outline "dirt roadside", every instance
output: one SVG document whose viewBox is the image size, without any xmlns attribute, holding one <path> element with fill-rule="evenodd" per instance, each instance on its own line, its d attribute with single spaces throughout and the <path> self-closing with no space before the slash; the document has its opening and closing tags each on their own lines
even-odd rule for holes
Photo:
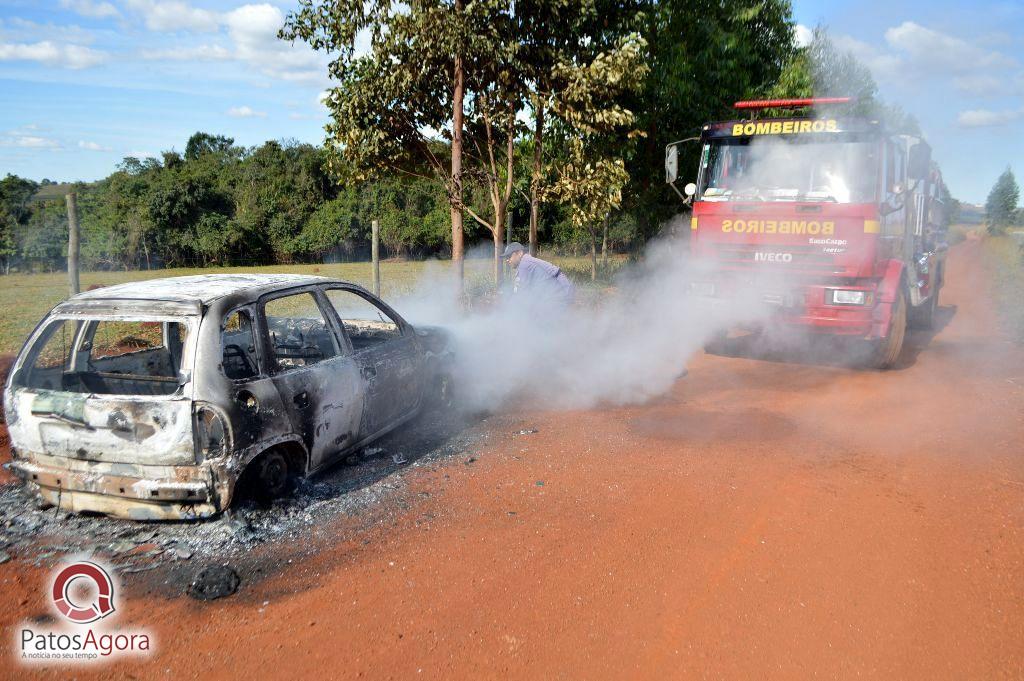
<svg viewBox="0 0 1024 681">
<path fill-rule="evenodd" d="M 902 369 L 878 373 L 746 357 L 699 356 L 669 396 L 644 407 L 515 415 L 537 433 L 519 433 L 508 420 L 475 445 L 472 463 L 455 457 L 406 473 L 408 504 L 384 521 L 357 526 L 344 518 L 327 527 L 317 553 L 225 600 L 208 603 L 166 598 L 129 586 L 118 624 L 155 630 L 160 648 L 155 658 L 85 672 L 115 678 L 173 676 L 296 678 L 309 675 L 355 678 L 638 678 L 721 677 L 1020 678 L 1024 668 L 1024 355 L 998 331 L 975 241 L 952 250 L 938 333 L 914 334 Z M 0 617 L 8 638 L 16 623 L 41 611 L 46 572 L 17 561 L 0 566 L 2 601 L 13 604 Z M 20 672 L 5 647 L 1 669 Z M 38 670 L 39 676 L 65 677 L 66 670 Z"/>
</svg>

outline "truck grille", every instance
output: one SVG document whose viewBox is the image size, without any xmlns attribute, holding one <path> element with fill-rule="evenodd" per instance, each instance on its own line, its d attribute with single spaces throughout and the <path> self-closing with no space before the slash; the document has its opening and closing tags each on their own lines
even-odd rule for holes
<svg viewBox="0 0 1024 681">
<path fill-rule="evenodd" d="M 846 268 L 835 262 L 835 255 L 822 253 L 819 246 L 809 245 L 781 245 L 715 244 L 717 259 L 722 265 L 729 267 L 775 267 L 786 270 L 812 273 L 845 273 Z M 757 257 L 758 253 L 762 254 L 762 260 Z"/>
</svg>

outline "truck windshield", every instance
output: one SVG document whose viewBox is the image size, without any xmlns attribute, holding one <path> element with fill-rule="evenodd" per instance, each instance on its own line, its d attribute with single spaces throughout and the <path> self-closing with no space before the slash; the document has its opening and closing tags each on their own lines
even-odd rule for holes
<svg viewBox="0 0 1024 681">
<path fill-rule="evenodd" d="M 870 203 L 876 201 L 879 145 L 877 141 L 841 136 L 812 140 L 774 135 L 759 137 L 713 139 L 702 148 L 698 199 L 706 201 L 813 201 L 844 203 Z"/>
<path fill-rule="evenodd" d="M 73 319 L 52 319 L 31 347 L 17 376 L 16 384 L 30 389 L 114 395 L 170 395 L 175 393 L 183 382 L 182 362 L 189 336 L 189 326 L 183 321 L 149 320 L 132 320 L 77 317 Z"/>
</svg>

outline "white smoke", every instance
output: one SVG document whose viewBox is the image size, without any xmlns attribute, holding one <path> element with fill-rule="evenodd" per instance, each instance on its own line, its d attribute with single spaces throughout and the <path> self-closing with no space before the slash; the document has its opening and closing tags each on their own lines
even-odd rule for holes
<svg viewBox="0 0 1024 681">
<path fill-rule="evenodd" d="M 766 318 L 764 306 L 754 300 L 730 300 L 726 307 L 720 301 L 688 295 L 689 282 L 709 277 L 708 265 L 689 261 L 683 240 L 667 239 L 652 243 L 639 264 L 628 267 L 616 277 L 614 290 L 593 305 L 577 304 L 564 311 L 539 310 L 527 292 L 503 294 L 499 303 L 484 311 L 463 313 L 455 302 L 450 278 L 437 271 L 431 273 L 414 294 L 396 305 L 412 322 L 445 326 L 453 335 L 456 343 L 456 388 L 472 408 L 492 409 L 511 402 L 530 407 L 554 409 L 585 408 L 601 404 L 637 404 L 666 393 L 683 373 L 689 359 L 720 331 L 734 325 L 752 324 Z"/>
</svg>

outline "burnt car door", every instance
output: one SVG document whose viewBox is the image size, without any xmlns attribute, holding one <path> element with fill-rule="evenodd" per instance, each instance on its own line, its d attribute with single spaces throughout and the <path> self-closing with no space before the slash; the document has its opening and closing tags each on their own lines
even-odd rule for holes
<svg viewBox="0 0 1024 681">
<path fill-rule="evenodd" d="M 363 388 L 358 365 L 339 338 L 339 331 L 324 312 L 314 288 L 268 295 L 261 300 L 262 328 L 266 340 L 273 381 L 291 418 L 292 426 L 302 439 L 310 453 L 310 469 L 315 469 L 330 460 L 333 455 L 358 441 L 360 420 L 363 412 Z"/>
<path fill-rule="evenodd" d="M 419 406 L 425 376 L 423 355 L 416 340 L 414 330 L 392 310 L 364 290 L 343 286 L 326 286 L 324 293 L 338 317 L 366 387 L 362 436 L 368 437 L 387 429 L 414 412 Z"/>
</svg>

